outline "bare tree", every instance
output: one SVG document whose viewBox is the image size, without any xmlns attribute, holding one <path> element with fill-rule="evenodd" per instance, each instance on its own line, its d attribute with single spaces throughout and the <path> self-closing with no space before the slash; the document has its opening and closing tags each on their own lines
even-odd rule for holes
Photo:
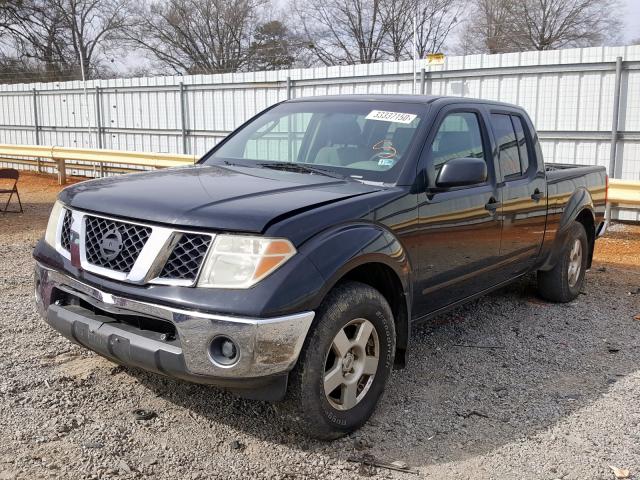
<svg viewBox="0 0 640 480">
<path fill-rule="evenodd" d="M 67 43 L 71 46 L 76 64 L 84 68 L 85 77 L 97 76 L 101 66 L 100 62 L 104 55 L 112 46 L 112 42 L 124 31 L 132 26 L 130 0 L 48 0 L 62 17 Z"/>
<path fill-rule="evenodd" d="M 387 28 L 384 21 L 382 11 L 382 0 L 307 0 L 302 3 L 298 3 L 296 8 L 304 34 L 318 59 L 326 65 L 366 63 L 372 63 L 378 61 L 384 57 L 383 46 Z"/>
<path fill-rule="evenodd" d="M 509 33 L 513 0 L 472 0 L 469 4 L 469 9 L 463 32 L 461 36 L 462 54 L 482 52 L 493 54 L 509 51 L 511 46 Z"/>
<path fill-rule="evenodd" d="M 136 17 L 136 27 L 127 33 L 129 40 L 136 46 L 147 52 L 162 65 L 177 73 L 212 73 L 236 71 L 247 65 L 252 28 L 257 20 L 258 8 L 263 0 L 169 0 L 164 2 L 148 2 L 143 4 Z"/>
<path fill-rule="evenodd" d="M 430 0 L 422 1 L 418 0 L 417 44 L 418 55 L 423 58 L 429 53 L 433 53 L 440 52 L 445 42 L 448 38 L 452 30 L 457 23 L 462 11 L 463 5 L 456 0 Z"/>
<path fill-rule="evenodd" d="M 601 45 L 616 38 L 622 24 L 617 14 L 621 11 L 620 0 L 474 0 L 474 6 L 462 37 L 463 53 L 481 52 L 494 53 L 528 50 L 545 50 L 562 48 Z"/>
<path fill-rule="evenodd" d="M 81 66 L 84 66 L 85 76 L 89 78 L 99 76 L 105 53 L 116 34 L 128 27 L 128 12 L 129 0 L 22 0 L 18 2 L 7 2 L 3 9 L 3 14 L 8 20 L 5 30 L 10 38 L 11 48 L 15 51 L 17 59 L 26 65 L 35 66 L 43 75 L 42 80 L 53 80 L 69 78 L 80 78 L 82 74 Z"/>
<path fill-rule="evenodd" d="M 9 0 L 0 0 L 0 40 L 6 32 L 6 28 L 11 25 L 11 20 L 9 14 L 8 16 L 8 11 L 12 4 Z"/>
<path fill-rule="evenodd" d="M 249 50 L 250 63 L 249 68 L 257 70 L 271 70 L 289 68 L 297 61 L 303 42 L 294 35 L 284 23 L 278 20 L 272 20 L 264 23 L 257 27 L 254 33 L 254 37 Z"/>
<path fill-rule="evenodd" d="M 383 0 L 382 7 L 384 22 L 387 27 L 387 32 L 385 40 L 385 53 L 394 61 L 413 57 L 413 39 L 414 21 L 416 21 L 417 38 L 416 43 L 418 56 L 424 58 L 427 53 L 440 52 L 462 12 L 462 3 L 458 0 Z"/>
<path fill-rule="evenodd" d="M 393 61 L 399 61 L 406 55 L 407 47 L 412 41 L 413 33 L 413 24 L 415 16 L 416 0 L 385 0 L 381 6 L 383 20 L 387 28 L 384 44 L 384 51 Z"/>
<path fill-rule="evenodd" d="M 26 0 L 21 2 L 8 2 L 3 9 L 7 35 L 10 47 L 14 51 L 16 58 L 12 65 L 22 65 L 39 65 L 45 75 L 44 79 L 52 80 L 61 79 L 72 70 L 74 64 L 67 40 L 65 36 L 65 29 L 60 11 L 48 1 L 42 0 Z"/>
<path fill-rule="evenodd" d="M 618 12 L 622 11 L 619 0 L 521 0 L 510 4 L 510 12 L 513 28 L 511 41 L 515 49 L 527 49 L 544 50 L 573 47 L 600 45 L 616 37 L 621 28 L 621 22 Z"/>
</svg>

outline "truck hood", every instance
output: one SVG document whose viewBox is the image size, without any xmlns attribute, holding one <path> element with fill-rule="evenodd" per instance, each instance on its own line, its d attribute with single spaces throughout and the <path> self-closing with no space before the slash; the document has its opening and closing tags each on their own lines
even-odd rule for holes
<svg viewBox="0 0 640 480">
<path fill-rule="evenodd" d="M 337 179 L 323 175 L 269 169 L 234 166 L 196 165 L 106 178 L 83 182 L 67 188 L 60 193 L 60 200 L 71 208 L 131 219 L 187 227 L 244 232 L 261 233 L 271 224 L 281 219 L 319 206 L 378 191 L 381 187 L 367 185 L 354 181 Z"/>
</svg>

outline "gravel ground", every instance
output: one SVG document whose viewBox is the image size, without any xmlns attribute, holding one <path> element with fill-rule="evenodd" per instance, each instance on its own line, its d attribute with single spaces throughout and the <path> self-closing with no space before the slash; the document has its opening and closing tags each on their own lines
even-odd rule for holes
<svg viewBox="0 0 640 480">
<path fill-rule="evenodd" d="M 314 441 L 290 433 L 273 405 L 239 399 L 213 388 L 189 384 L 118 366 L 64 340 L 40 320 L 33 305 L 31 250 L 42 230 L 56 189 L 51 179 L 37 176 L 26 180 L 22 188 L 27 214 L 0 217 L 0 441 L 0 478 L 221 478 L 423 478 L 614 479 L 610 465 L 630 470 L 632 478 L 640 478 L 640 323 L 633 318 L 640 314 L 640 227 L 616 226 L 601 243 L 583 296 L 568 305 L 549 305 L 536 298 L 534 277 L 530 277 L 431 322 L 414 328 L 408 367 L 393 374 L 386 394 L 372 420 L 359 432 L 330 444 Z M 347 460 L 366 457 L 386 462 L 401 461 L 413 468 L 418 475 L 368 467 Z M 157 414 L 150 420 L 136 420 L 131 412 L 141 407 Z"/>
</svg>

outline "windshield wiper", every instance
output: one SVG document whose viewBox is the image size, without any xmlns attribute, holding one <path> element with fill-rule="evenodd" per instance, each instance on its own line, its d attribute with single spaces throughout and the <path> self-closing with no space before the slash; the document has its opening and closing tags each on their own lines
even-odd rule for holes
<svg viewBox="0 0 640 480">
<path fill-rule="evenodd" d="M 350 178 L 329 170 L 317 167 L 312 167 L 305 164 L 290 162 L 266 162 L 258 164 L 265 168 L 301 173 L 305 173 L 318 174 L 338 179 L 348 179 Z"/>
<path fill-rule="evenodd" d="M 234 162 L 226 160 L 222 160 L 223 163 L 228 166 L 234 166 L 250 168 L 255 168 L 254 164 L 246 163 Z"/>
</svg>

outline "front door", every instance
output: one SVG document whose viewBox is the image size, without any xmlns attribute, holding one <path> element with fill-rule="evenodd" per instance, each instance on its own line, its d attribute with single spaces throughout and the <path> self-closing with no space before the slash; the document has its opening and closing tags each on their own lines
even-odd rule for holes
<svg viewBox="0 0 640 480">
<path fill-rule="evenodd" d="M 426 190 L 418 194 L 419 212 L 419 264 L 416 270 L 417 283 L 414 292 L 414 311 L 418 317 L 435 311 L 456 301 L 482 291 L 498 282 L 494 265 L 499 255 L 501 228 L 499 213 L 500 197 L 496 185 L 495 169 L 484 111 L 481 106 L 462 108 L 456 106 L 443 109 L 438 116 L 427 142 L 420 167 L 426 178 Z M 450 159 L 464 157 L 483 158 L 487 163 L 487 177 L 485 181 L 476 185 L 444 189 L 436 187 L 436 179 L 441 168 Z"/>
</svg>

